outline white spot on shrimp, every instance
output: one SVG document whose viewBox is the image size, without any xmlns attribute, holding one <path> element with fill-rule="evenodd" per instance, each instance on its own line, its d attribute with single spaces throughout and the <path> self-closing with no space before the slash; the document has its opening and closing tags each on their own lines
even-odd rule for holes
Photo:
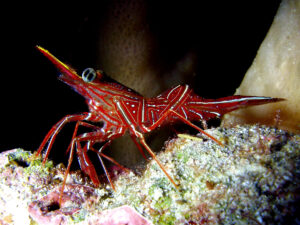
<svg viewBox="0 0 300 225">
<path fill-rule="evenodd" d="M 130 106 L 133 108 L 136 106 L 133 104 Z"/>
</svg>

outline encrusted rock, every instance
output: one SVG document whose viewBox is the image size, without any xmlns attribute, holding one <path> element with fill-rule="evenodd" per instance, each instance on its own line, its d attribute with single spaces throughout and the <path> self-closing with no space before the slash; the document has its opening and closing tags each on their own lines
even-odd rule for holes
<svg viewBox="0 0 300 225">
<path fill-rule="evenodd" d="M 132 172 L 120 175 L 115 181 L 116 190 L 114 193 L 107 183 L 99 188 L 94 188 L 90 182 L 77 172 L 72 172 L 69 176 L 63 195 L 61 207 L 57 203 L 64 171 L 62 166 L 55 166 L 49 161 L 43 166 L 40 159 L 33 159 L 30 153 L 20 149 L 5 152 L 0 155 L 0 207 L 1 224 L 32 224 L 34 220 L 40 224 L 91 224 L 95 223 L 116 224 L 113 219 L 122 214 L 129 224 L 140 224 L 132 221 L 150 221 L 154 224 L 285 224 L 299 221 L 298 208 L 299 194 L 300 164 L 299 160 L 300 148 L 300 136 L 289 133 L 275 128 L 264 127 L 256 126 L 238 126 L 234 128 L 222 128 L 206 130 L 212 135 L 222 141 L 226 147 L 219 146 L 211 140 L 187 136 L 169 141 L 164 151 L 157 155 L 158 158 L 178 184 L 179 189 L 175 188 L 153 160 L 149 163 L 141 178 Z M 127 210 L 127 206 L 132 208 Z"/>
</svg>

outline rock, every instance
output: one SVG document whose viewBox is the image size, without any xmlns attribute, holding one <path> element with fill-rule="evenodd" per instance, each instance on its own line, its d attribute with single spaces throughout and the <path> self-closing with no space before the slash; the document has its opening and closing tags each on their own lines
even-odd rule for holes
<svg viewBox="0 0 300 225">
<path fill-rule="evenodd" d="M 20 149 L 5 152 L 0 154 L 0 214 L 3 224 L 31 224 L 35 222 L 41 224 L 117 224 L 121 223 L 134 224 L 265 224 L 293 224 L 300 220 L 297 210 L 299 210 L 300 155 L 300 136 L 275 128 L 253 125 L 255 126 L 239 126 L 232 128 L 222 128 L 206 130 L 212 135 L 224 143 L 225 147 L 217 145 L 214 141 L 199 137 L 192 137 L 185 135 L 169 141 L 166 146 L 166 150 L 156 156 L 180 188 L 176 189 L 161 170 L 154 160 L 150 161 L 142 176 L 138 176 L 131 172 L 119 175 L 114 182 L 116 189 L 115 193 L 107 183 L 103 182 L 100 188 L 95 188 L 89 180 L 76 171 L 69 174 L 63 195 L 61 207 L 58 203 L 58 198 L 65 169 L 60 165 L 54 166 L 50 160 L 43 166 L 40 158 L 34 160 L 30 153 Z"/>
</svg>

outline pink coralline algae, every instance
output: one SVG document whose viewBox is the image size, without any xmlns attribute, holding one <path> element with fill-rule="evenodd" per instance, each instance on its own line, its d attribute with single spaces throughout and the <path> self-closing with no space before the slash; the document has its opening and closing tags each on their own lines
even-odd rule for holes
<svg viewBox="0 0 300 225">
<path fill-rule="evenodd" d="M 113 209 L 104 211 L 95 218 L 90 220 L 90 224 L 112 225 L 125 225 L 123 224 L 130 225 L 152 225 L 152 223 L 147 220 L 138 213 L 132 207 L 128 206 L 123 206 Z"/>
<path fill-rule="evenodd" d="M 96 193 L 95 195 L 94 189 L 83 185 L 66 185 L 62 198 L 61 206 L 59 206 L 58 201 L 59 201 L 60 189 L 58 188 L 46 196 L 37 201 L 32 202 L 29 206 L 29 214 L 34 220 L 40 224 L 69 224 L 69 220 L 72 215 L 78 212 L 82 209 L 82 204 L 92 198 L 96 198 Z M 84 223 L 90 224 L 113 225 L 125 224 L 130 225 L 148 225 L 153 224 L 149 222 L 132 208 L 133 207 L 127 206 L 123 206 L 109 210 L 105 210 L 97 213 L 89 217 Z"/>
<path fill-rule="evenodd" d="M 28 208 L 30 216 L 36 221 L 40 224 L 67 224 L 67 217 L 71 215 L 80 210 L 81 206 L 87 198 L 94 194 L 94 189 L 83 185 L 73 185 L 67 184 L 62 196 L 61 207 L 59 204 L 60 188 L 57 188 L 53 191 L 44 197 L 38 200 L 31 203 Z"/>
</svg>

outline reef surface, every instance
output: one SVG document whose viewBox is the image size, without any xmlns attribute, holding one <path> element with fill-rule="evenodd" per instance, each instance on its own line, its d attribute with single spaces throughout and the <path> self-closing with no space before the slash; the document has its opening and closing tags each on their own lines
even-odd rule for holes
<svg viewBox="0 0 300 225">
<path fill-rule="evenodd" d="M 41 158 L 34 159 L 30 152 L 19 149 L 12 150 L 1 153 L 0 158 L 0 224 L 117 224 L 121 222 L 129 224 L 288 224 L 300 221 L 299 214 L 296 213 L 299 208 L 300 150 L 300 137 L 279 129 L 262 126 L 255 125 L 251 126 L 237 126 L 233 128 L 219 128 L 206 130 L 224 143 L 224 148 L 203 136 L 195 137 L 187 135 L 181 135 L 177 138 L 167 142 L 165 149 L 157 156 L 178 185 L 178 190 L 173 186 L 155 162 L 151 159 L 141 177 L 132 172 L 117 174 L 115 181 L 116 192 L 105 182 L 100 188 L 93 187 L 91 181 L 79 171 L 72 171 L 68 177 L 60 207 L 58 201 L 65 169 L 62 164 L 55 165 L 49 160 L 43 167 Z"/>
</svg>

